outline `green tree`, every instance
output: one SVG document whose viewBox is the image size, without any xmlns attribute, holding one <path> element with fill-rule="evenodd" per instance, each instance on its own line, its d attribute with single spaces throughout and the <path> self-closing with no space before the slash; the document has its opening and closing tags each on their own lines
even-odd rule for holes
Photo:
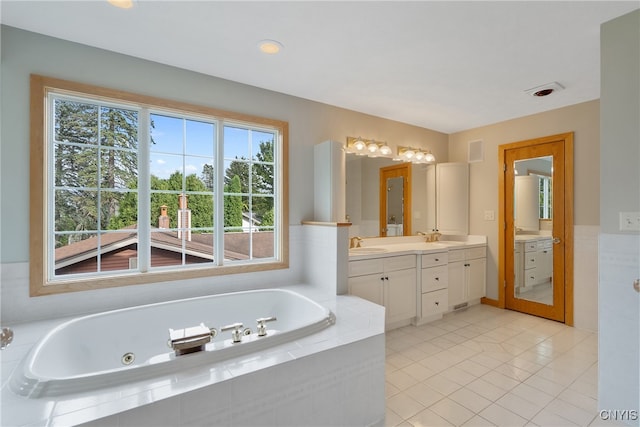
<svg viewBox="0 0 640 427">
<path fill-rule="evenodd" d="M 111 190 L 127 188 L 135 190 L 137 180 L 138 112 L 131 110 L 101 106 L 73 101 L 56 99 L 54 103 L 54 164 L 55 186 L 67 188 L 55 191 L 55 213 L 56 231 L 98 230 L 120 221 L 113 219 L 120 214 L 121 204 L 124 199 L 134 197 L 130 193 Z M 68 244 L 68 236 L 62 235 L 58 237 L 57 245 Z M 85 235 L 74 239 L 89 237 Z M 99 199 L 101 204 L 97 205 Z"/>
<path fill-rule="evenodd" d="M 242 216 L 243 208 L 242 197 L 236 194 L 241 193 L 241 184 L 240 177 L 236 174 L 230 181 L 229 185 L 225 185 L 225 193 L 232 193 L 224 196 L 224 227 L 242 227 Z"/>
<path fill-rule="evenodd" d="M 177 227 L 177 213 L 179 209 L 179 194 L 187 194 L 188 207 L 191 211 L 191 227 L 196 228 L 213 228 L 213 196 L 205 194 L 192 194 L 192 192 L 208 192 L 206 186 L 194 173 L 187 176 L 183 188 L 183 174 L 177 170 L 167 180 L 151 175 L 151 189 L 163 191 L 173 191 L 173 193 L 152 192 L 150 204 L 150 226 L 157 227 L 162 204 L 166 206 L 171 228 Z M 121 202 L 119 213 L 109 223 L 109 229 L 118 229 L 137 223 L 137 193 L 128 193 Z"/>
</svg>

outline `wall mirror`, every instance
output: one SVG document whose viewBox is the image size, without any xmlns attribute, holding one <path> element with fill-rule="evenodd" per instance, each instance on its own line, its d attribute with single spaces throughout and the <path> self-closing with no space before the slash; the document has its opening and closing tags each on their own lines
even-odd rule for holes
<svg viewBox="0 0 640 427">
<path fill-rule="evenodd" d="M 362 156 L 346 155 L 346 214 L 351 223 L 350 236 L 371 237 L 377 237 L 414 234 L 418 231 L 428 231 L 426 224 L 427 214 L 427 203 L 425 195 L 427 191 L 426 180 L 426 165 L 409 165 L 411 187 L 407 190 L 406 185 L 400 186 L 400 180 L 392 176 L 385 186 L 380 185 L 380 169 L 392 168 L 408 164 L 396 162 L 388 158 L 374 158 Z M 381 197 L 382 188 L 386 190 L 387 200 L 391 200 L 391 205 L 385 202 L 381 203 Z M 399 200 L 402 200 L 402 211 L 399 207 Z"/>
<path fill-rule="evenodd" d="M 379 181 L 380 185 L 379 194 L 379 236 L 384 237 L 411 235 L 411 172 L 412 168 L 410 163 L 402 163 L 394 165 L 380 168 L 379 173 Z"/>
<path fill-rule="evenodd" d="M 515 277 L 514 290 L 514 298 L 521 299 L 548 305 L 553 305 L 553 240 L 552 236 L 553 224 L 553 156 L 545 156 L 544 157 L 530 158 L 515 161 L 513 166 L 514 170 L 514 268 Z"/>
</svg>

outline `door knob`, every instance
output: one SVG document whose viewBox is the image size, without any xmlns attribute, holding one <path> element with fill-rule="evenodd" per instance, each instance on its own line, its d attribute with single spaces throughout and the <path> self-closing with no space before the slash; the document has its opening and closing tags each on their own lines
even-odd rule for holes
<svg viewBox="0 0 640 427">
<path fill-rule="evenodd" d="M 561 241 L 561 239 L 557 237 L 554 237 L 553 240 L 553 244 L 559 244 Z"/>
<path fill-rule="evenodd" d="M 640 279 L 635 279 L 633 283 L 634 290 L 639 293 L 640 293 Z"/>
</svg>

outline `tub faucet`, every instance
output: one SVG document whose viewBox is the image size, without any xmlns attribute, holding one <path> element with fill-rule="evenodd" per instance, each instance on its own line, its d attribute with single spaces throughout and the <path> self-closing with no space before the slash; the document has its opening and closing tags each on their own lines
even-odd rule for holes
<svg viewBox="0 0 640 427">
<path fill-rule="evenodd" d="M 267 335 L 267 330 L 265 324 L 267 322 L 275 321 L 278 319 L 274 316 L 270 316 L 272 317 L 260 318 L 256 319 L 257 323 L 257 332 L 258 336 L 262 337 Z"/>
<path fill-rule="evenodd" d="M 241 323 L 234 323 L 221 328 L 221 331 L 225 331 L 232 330 L 231 334 L 233 343 L 241 343 L 243 335 L 250 335 L 252 331 L 248 328 L 242 329 L 244 325 Z"/>
</svg>

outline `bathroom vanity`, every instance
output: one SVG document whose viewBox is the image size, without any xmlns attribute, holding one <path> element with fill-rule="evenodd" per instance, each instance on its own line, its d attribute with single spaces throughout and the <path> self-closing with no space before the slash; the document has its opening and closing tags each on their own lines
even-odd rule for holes
<svg viewBox="0 0 640 427">
<path fill-rule="evenodd" d="M 384 306 L 386 310 L 386 330 L 414 323 L 421 324 L 442 318 L 442 314 L 474 304 L 479 303 L 481 298 L 485 296 L 486 280 L 486 236 L 464 236 L 455 241 L 425 242 L 422 236 L 394 237 L 364 239 L 359 247 L 349 250 L 348 276 L 348 287 L 349 293 Z"/>
</svg>

